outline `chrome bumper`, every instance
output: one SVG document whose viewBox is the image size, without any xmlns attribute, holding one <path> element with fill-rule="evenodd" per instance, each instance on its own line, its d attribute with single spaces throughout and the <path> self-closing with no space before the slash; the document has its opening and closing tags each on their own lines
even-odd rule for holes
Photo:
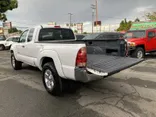
<svg viewBox="0 0 156 117">
<path fill-rule="evenodd" d="M 96 75 L 93 74 L 89 72 L 84 68 L 75 68 L 75 80 L 77 81 L 84 82 L 84 83 L 96 80 L 100 80 L 100 79 L 104 78 L 104 77 Z"/>
</svg>

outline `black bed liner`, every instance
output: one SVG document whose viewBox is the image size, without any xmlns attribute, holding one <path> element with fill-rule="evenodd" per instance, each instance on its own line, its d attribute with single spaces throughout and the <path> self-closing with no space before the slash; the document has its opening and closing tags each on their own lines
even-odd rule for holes
<svg viewBox="0 0 156 117">
<path fill-rule="evenodd" d="M 120 72 L 120 71 L 130 67 L 144 60 L 133 58 L 126 57 L 114 56 L 104 55 L 96 54 L 98 55 L 91 54 L 86 55 L 88 56 L 87 68 L 100 72 L 108 74 L 107 75 L 107 76 L 111 75 L 115 73 Z"/>
</svg>

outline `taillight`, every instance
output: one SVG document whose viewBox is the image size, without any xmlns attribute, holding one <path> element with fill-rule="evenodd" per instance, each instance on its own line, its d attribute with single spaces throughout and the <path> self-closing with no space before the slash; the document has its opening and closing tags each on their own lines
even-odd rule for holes
<svg viewBox="0 0 156 117">
<path fill-rule="evenodd" d="M 87 54 L 86 47 L 84 47 L 80 49 L 77 54 L 76 62 L 76 66 L 79 67 L 86 67 L 87 59 Z"/>
</svg>

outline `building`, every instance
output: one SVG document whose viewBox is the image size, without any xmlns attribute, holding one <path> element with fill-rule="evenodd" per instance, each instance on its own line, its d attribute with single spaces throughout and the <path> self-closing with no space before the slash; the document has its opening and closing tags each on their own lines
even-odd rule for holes
<svg viewBox="0 0 156 117">
<path fill-rule="evenodd" d="M 118 29 L 120 24 L 104 24 L 106 25 L 102 25 L 100 26 L 94 27 L 94 33 L 103 32 L 114 32 Z"/>
</svg>

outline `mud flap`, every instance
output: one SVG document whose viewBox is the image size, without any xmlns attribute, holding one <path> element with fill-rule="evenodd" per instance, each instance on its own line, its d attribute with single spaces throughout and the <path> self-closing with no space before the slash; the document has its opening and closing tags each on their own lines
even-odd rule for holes
<svg viewBox="0 0 156 117">
<path fill-rule="evenodd" d="M 94 55 L 95 54 L 89 54 L 91 55 L 87 55 L 88 60 L 87 65 L 87 70 L 92 73 L 96 75 L 102 76 L 105 77 L 116 73 L 121 71 L 122 70 L 123 70 L 139 63 L 143 61 L 143 59 L 139 59 L 127 57 L 112 56 L 108 55 L 102 55 L 98 54 Z"/>
</svg>

